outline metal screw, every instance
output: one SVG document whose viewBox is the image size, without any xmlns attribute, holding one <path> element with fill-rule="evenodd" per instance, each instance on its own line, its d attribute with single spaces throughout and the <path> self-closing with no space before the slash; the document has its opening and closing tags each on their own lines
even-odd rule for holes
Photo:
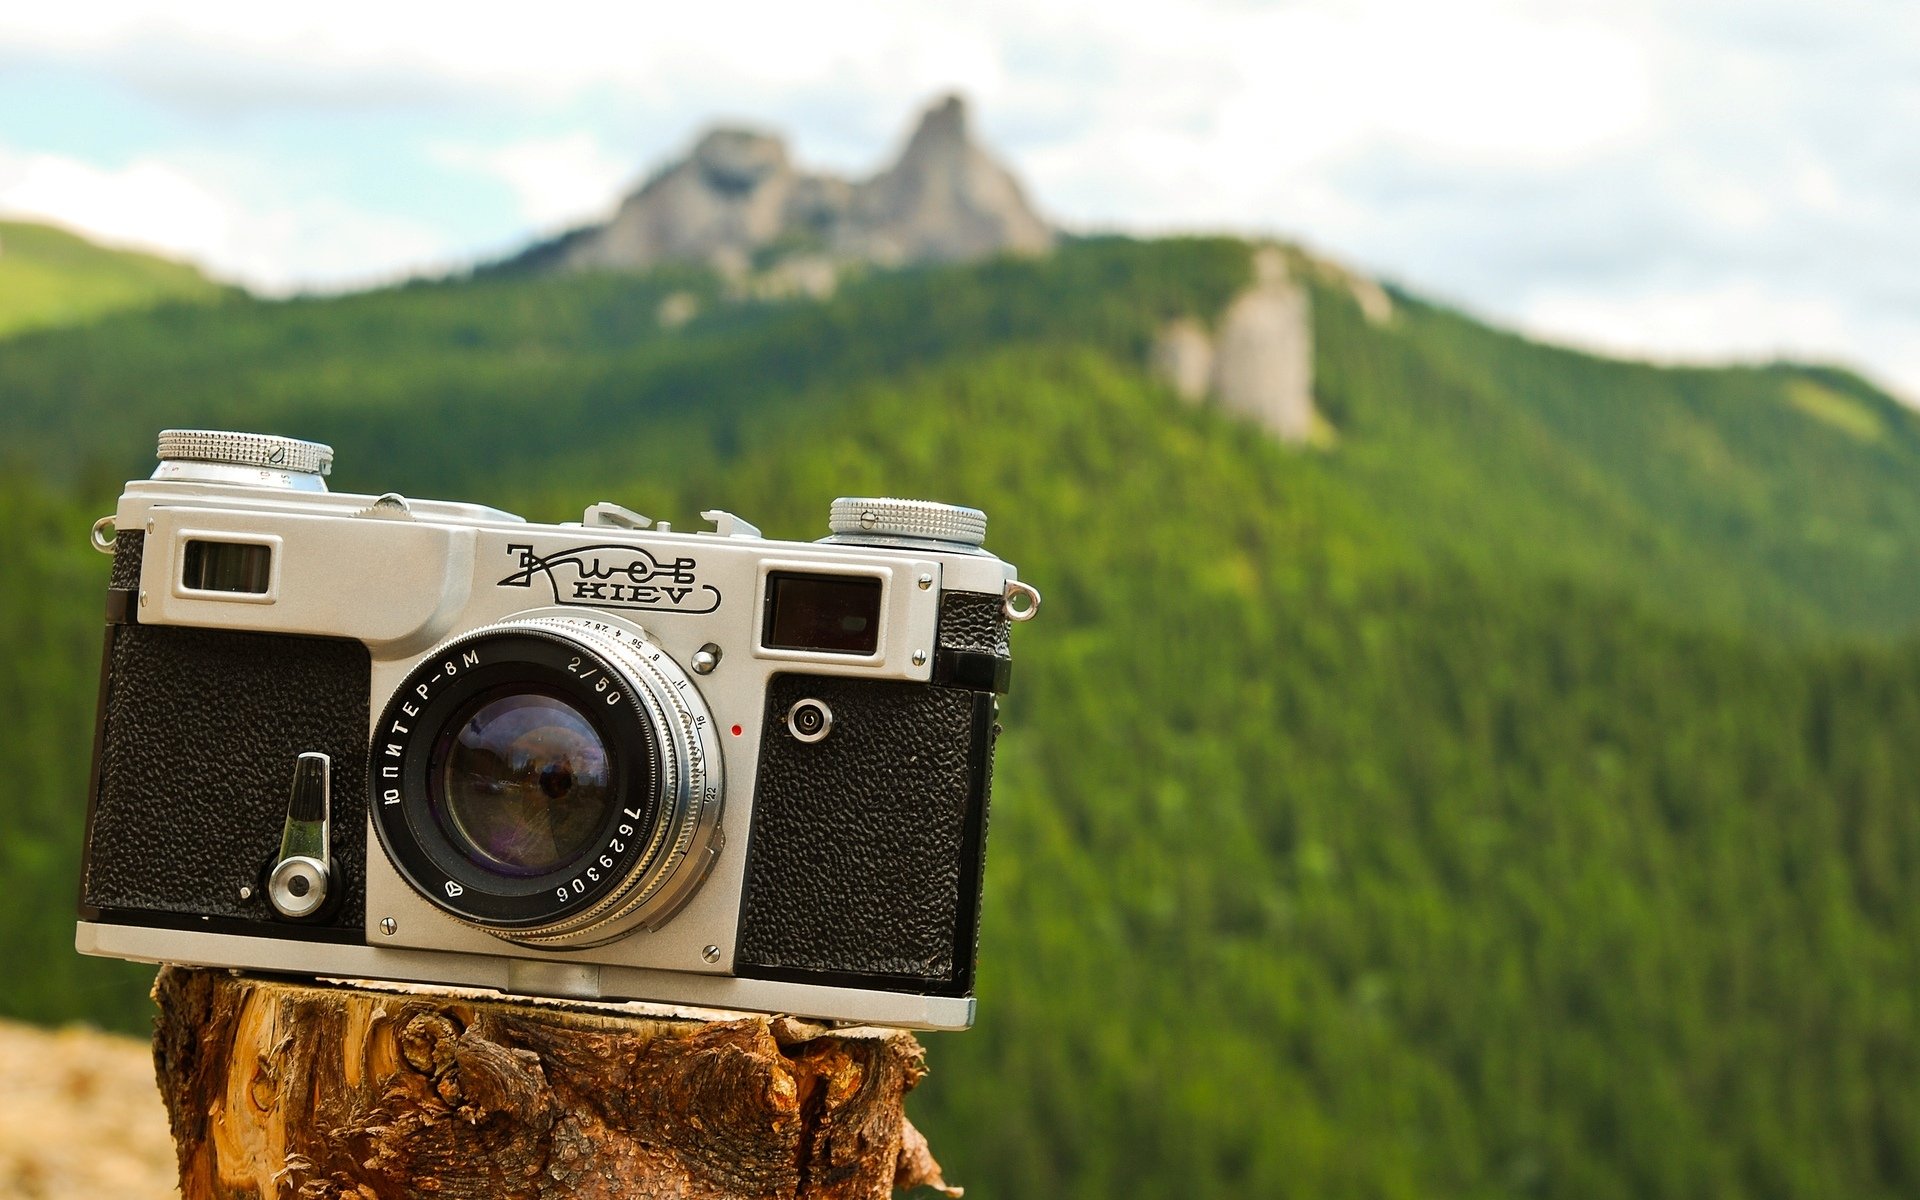
<svg viewBox="0 0 1920 1200">
<path fill-rule="evenodd" d="M 917 581 L 918 587 L 922 590 L 927 590 L 931 588 L 933 581 L 933 575 L 924 573 L 918 577 Z"/>
<path fill-rule="evenodd" d="M 250 900 L 253 895 L 253 890 L 250 886 L 242 885 L 239 889 L 239 898 L 243 901 Z"/>
<path fill-rule="evenodd" d="M 706 962 L 710 964 L 718 962 L 721 955 L 720 948 L 716 945 L 707 945 L 702 952 L 702 957 Z"/>
<path fill-rule="evenodd" d="M 710 674 L 717 666 L 722 656 L 721 650 L 716 644 L 708 643 L 695 652 L 691 660 L 693 669 L 697 674 L 704 675 Z"/>
<path fill-rule="evenodd" d="M 924 650 L 915 650 L 912 655 L 912 660 L 915 666 L 925 665 L 928 660 L 928 653 Z"/>
<path fill-rule="evenodd" d="M 392 936 L 397 932 L 397 923 L 393 917 L 389 916 L 383 918 L 380 923 L 380 927 L 385 935 Z"/>
</svg>

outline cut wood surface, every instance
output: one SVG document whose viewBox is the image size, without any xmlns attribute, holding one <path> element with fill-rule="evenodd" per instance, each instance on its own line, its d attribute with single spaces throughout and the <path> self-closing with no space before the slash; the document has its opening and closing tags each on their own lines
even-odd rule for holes
<svg viewBox="0 0 1920 1200">
<path fill-rule="evenodd" d="M 922 1184 L 955 1195 L 903 1111 L 903 1096 L 924 1076 L 921 1047 L 910 1034 L 892 1029 L 832 1030 L 783 1018 L 706 1019 L 641 1012 L 637 1006 L 582 1005 L 230 975 L 222 971 L 164 968 L 156 982 L 155 1063 L 179 1158 L 183 1200 L 423 1196 L 467 1200 L 513 1197 L 648 1198 L 880 1197 Z"/>
</svg>

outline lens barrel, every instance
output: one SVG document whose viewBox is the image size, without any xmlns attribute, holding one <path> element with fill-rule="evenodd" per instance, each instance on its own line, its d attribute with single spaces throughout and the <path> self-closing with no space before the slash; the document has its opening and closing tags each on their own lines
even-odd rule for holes
<svg viewBox="0 0 1920 1200">
<path fill-rule="evenodd" d="M 422 659 L 392 696 L 373 735 L 370 763 L 373 826 L 392 863 L 420 894 L 450 915 L 508 941 L 559 948 L 597 945 L 638 928 L 658 928 L 692 896 L 716 855 L 722 794 L 721 761 L 711 719 L 695 687 L 670 657 L 635 628 L 596 619 L 541 615 L 509 619 L 453 639 Z"/>
</svg>

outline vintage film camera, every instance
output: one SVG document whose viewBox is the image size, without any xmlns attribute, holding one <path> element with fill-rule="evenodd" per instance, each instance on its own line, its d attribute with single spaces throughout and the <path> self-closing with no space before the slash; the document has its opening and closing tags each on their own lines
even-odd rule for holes
<svg viewBox="0 0 1920 1200">
<path fill-rule="evenodd" d="M 896 499 L 836 499 L 828 538 L 814 543 L 772 541 L 729 512 L 704 513 L 712 529 L 682 533 L 611 504 L 594 504 L 579 524 L 541 525 L 479 505 L 328 493 L 332 450 L 314 443 L 240 432 L 164 431 L 153 478 L 131 482 L 92 540 L 114 556 L 76 945 L 85 954 L 324 976 L 418 981 L 562 997 L 632 999 L 924 1028 L 969 1026 L 997 697 L 1009 684 L 1009 624 L 1032 617 L 1040 597 L 982 545 L 986 517 L 975 509 Z"/>
</svg>

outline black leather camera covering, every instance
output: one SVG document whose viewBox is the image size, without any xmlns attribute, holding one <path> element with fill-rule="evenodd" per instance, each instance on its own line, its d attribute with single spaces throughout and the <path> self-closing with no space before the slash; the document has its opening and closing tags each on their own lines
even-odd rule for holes
<svg viewBox="0 0 1920 1200">
<path fill-rule="evenodd" d="M 961 995 L 971 992 L 994 742 L 998 732 L 992 691 L 788 673 L 770 681 L 736 957 L 739 974 L 841 985 Z M 948 591 L 941 597 L 938 650 L 1005 660 L 1009 654 L 1008 622 L 998 594 Z M 823 700 L 833 712 L 833 729 L 820 743 L 801 743 L 786 727 L 785 716 L 797 699 Z"/>
<path fill-rule="evenodd" d="M 922 684 L 791 674 L 771 680 L 756 788 L 736 961 L 739 974 L 889 989 L 962 994 L 971 987 L 992 735 L 992 694 Z M 785 715 L 796 701 L 811 697 L 832 709 L 832 731 L 818 743 L 802 743 L 786 728 Z"/>
<path fill-rule="evenodd" d="M 144 533 L 136 531 L 116 531 L 114 543 L 114 555 L 110 572 L 109 589 L 134 592 L 138 589 L 143 558 Z"/>
<path fill-rule="evenodd" d="M 275 937 L 316 937 L 362 928 L 365 880 L 365 761 L 370 682 L 369 652 L 358 641 L 177 627 L 111 624 L 108 639 L 96 782 L 81 889 L 82 914 L 244 932 L 228 922 L 259 922 Z M 339 905 L 317 926 L 278 921 L 264 899 L 260 872 L 277 853 L 295 759 L 309 749 L 331 755 L 331 847 Z M 251 899 L 240 899 L 243 884 L 254 889 Z M 115 584 L 125 574 L 116 561 Z"/>
<path fill-rule="evenodd" d="M 1005 615 L 1002 597 L 995 594 L 955 591 L 942 594 L 937 638 L 940 648 L 985 653 L 1003 657 L 1009 657 L 1009 623 Z"/>
</svg>

